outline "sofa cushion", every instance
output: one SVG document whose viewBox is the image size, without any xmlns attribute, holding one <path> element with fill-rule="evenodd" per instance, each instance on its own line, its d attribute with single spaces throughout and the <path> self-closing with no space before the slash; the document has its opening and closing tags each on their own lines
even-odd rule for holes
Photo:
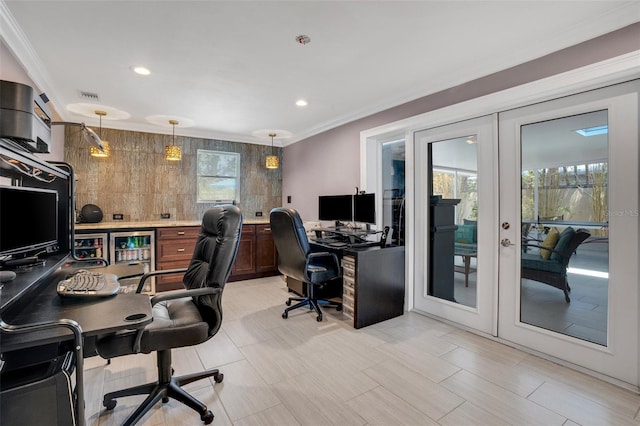
<svg viewBox="0 0 640 426">
<path fill-rule="evenodd" d="M 567 227 L 560 233 L 558 241 L 555 247 L 554 251 L 551 255 L 549 259 L 558 262 L 563 262 L 563 256 L 558 253 L 566 252 L 575 234 L 575 230 L 571 227 Z"/>
<path fill-rule="evenodd" d="M 551 260 L 545 260 L 540 257 L 537 253 L 523 253 L 521 259 L 521 264 L 522 268 L 532 269 L 541 271 L 557 273 L 563 274 L 565 270 L 561 263 Z"/>
<path fill-rule="evenodd" d="M 556 227 L 551 228 L 541 245 L 544 249 L 540 249 L 540 255 L 543 260 L 548 260 L 553 252 L 551 250 L 555 248 L 558 242 L 559 238 L 559 233 Z"/>
<path fill-rule="evenodd" d="M 460 243 L 468 244 L 472 244 L 476 242 L 474 236 L 476 225 L 457 225 L 457 229 L 454 234 L 455 242 Z"/>
<path fill-rule="evenodd" d="M 473 227 L 473 243 L 477 243 L 477 220 L 463 219 L 463 224 L 466 225 L 472 225 Z"/>
</svg>

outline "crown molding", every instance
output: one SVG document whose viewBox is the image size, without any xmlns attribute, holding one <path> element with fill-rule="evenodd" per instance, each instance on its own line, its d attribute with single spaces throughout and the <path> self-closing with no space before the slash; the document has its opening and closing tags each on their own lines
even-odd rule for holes
<svg viewBox="0 0 640 426">
<path fill-rule="evenodd" d="M 25 72 L 34 83 L 39 91 L 45 93 L 58 114 L 63 115 L 64 110 L 59 93 L 56 91 L 49 75 L 41 60 L 30 42 L 16 21 L 4 0 L 0 0 L 0 36 L 8 47 L 13 53 L 24 69 Z"/>
</svg>

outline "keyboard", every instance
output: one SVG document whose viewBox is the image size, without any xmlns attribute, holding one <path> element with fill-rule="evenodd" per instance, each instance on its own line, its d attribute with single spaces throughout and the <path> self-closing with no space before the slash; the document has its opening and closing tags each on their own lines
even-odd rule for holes
<svg viewBox="0 0 640 426">
<path fill-rule="evenodd" d="M 110 296 L 115 294 L 119 291 L 120 287 L 117 277 L 113 274 L 96 272 L 92 272 L 87 270 L 80 270 L 71 274 L 64 279 L 58 282 L 57 287 L 58 294 L 63 297 L 79 297 L 86 298 Z"/>
</svg>

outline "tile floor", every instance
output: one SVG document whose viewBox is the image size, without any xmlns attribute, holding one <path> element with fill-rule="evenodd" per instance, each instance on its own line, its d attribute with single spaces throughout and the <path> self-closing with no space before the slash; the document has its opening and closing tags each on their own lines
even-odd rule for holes
<svg viewBox="0 0 640 426">
<path fill-rule="evenodd" d="M 349 326 L 340 313 L 327 309 L 323 323 L 315 322 L 315 316 L 304 310 L 293 311 L 286 321 L 280 317 L 288 293 L 280 276 L 227 284 L 224 295 L 224 321 L 221 331 L 209 341 L 197 346 L 175 350 L 173 358 L 176 375 L 218 366 L 225 375 L 224 382 L 215 385 L 208 379 L 190 384 L 186 389 L 208 405 L 215 415 L 214 425 L 562 425 L 640 425 L 640 395 L 504 345 L 423 316 L 413 313 L 358 330 Z M 89 425 L 118 425 L 141 401 L 143 397 L 122 398 L 112 412 L 101 407 L 102 393 L 153 380 L 155 376 L 155 354 L 115 358 L 109 366 L 99 358 L 88 358 L 85 367 L 87 421 Z M 156 406 L 142 420 L 141 425 L 201 425 L 198 414 L 175 401 Z"/>
</svg>

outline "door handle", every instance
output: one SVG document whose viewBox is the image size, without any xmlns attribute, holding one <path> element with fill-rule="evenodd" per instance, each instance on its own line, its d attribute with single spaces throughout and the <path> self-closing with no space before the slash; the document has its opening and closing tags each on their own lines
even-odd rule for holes
<svg viewBox="0 0 640 426">
<path fill-rule="evenodd" d="M 500 243 L 503 247 L 506 247 L 511 246 L 516 244 L 511 243 L 511 241 L 507 238 L 503 238 Z"/>
</svg>

